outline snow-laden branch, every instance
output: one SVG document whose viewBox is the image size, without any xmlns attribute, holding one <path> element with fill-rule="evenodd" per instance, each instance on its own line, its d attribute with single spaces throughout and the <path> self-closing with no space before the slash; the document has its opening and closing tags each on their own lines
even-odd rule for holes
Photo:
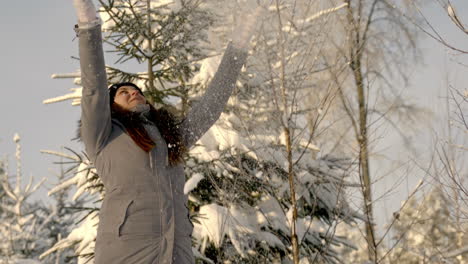
<svg viewBox="0 0 468 264">
<path fill-rule="evenodd" d="M 193 175 L 192 176 L 189 180 L 188 179 L 184 186 L 184 194 L 186 194 L 186 195 L 190 192 L 197 187 L 198 183 L 204 178 L 204 175 L 200 173 L 197 173 Z"/>
<path fill-rule="evenodd" d="M 319 13 L 314 14 L 306 19 L 305 20 L 306 23 L 308 23 L 312 21 L 321 17 L 321 16 L 329 14 L 337 11 L 343 8 L 348 6 L 348 3 L 344 3 L 340 5 L 339 6 L 323 10 L 318 12 Z"/>
<path fill-rule="evenodd" d="M 43 253 L 38 258 L 43 259 L 48 255 L 56 251 L 67 248 L 73 246 L 77 247 L 76 251 L 81 254 L 89 253 L 93 251 L 94 247 L 94 242 L 96 234 L 96 228 L 98 224 L 99 220 L 97 216 L 97 212 L 93 212 L 88 215 L 83 223 L 79 227 L 75 229 L 64 239 L 55 244 L 53 247 Z"/>
<path fill-rule="evenodd" d="M 456 26 L 458 27 L 464 32 L 468 34 L 468 30 L 466 28 L 461 22 L 460 20 L 456 14 L 455 10 L 449 0 L 447 7 L 447 12 L 449 16 Z"/>
<path fill-rule="evenodd" d="M 69 159 L 76 161 L 80 161 L 82 160 L 78 157 L 70 155 L 68 155 L 64 153 L 56 151 L 48 150 L 40 150 L 41 153 L 53 155 L 60 157 L 61 157 Z"/>
<path fill-rule="evenodd" d="M 43 103 L 44 104 L 49 104 L 64 101 L 69 100 L 73 100 L 72 103 L 72 105 L 79 105 L 82 93 L 82 88 L 71 88 L 70 90 L 73 92 L 64 95 L 48 99 L 44 100 Z"/>
<path fill-rule="evenodd" d="M 79 72 L 77 72 L 75 73 L 56 74 L 52 74 L 51 77 L 53 79 L 64 79 L 75 78 L 79 78 L 81 77 L 81 73 Z"/>
</svg>

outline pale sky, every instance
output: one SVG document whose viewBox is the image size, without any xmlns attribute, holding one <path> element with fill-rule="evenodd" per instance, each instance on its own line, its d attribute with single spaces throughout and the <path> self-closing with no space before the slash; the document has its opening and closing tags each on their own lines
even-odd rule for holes
<svg viewBox="0 0 468 264">
<path fill-rule="evenodd" d="M 0 157 L 8 156 L 11 174 L 15 174 L 16 166 L 14 157 L 15 145 L 12 139 L 15 132 L 20 133 L 22 146 L 22 169 L 24 177 L 33 175 L 36 180 L 45 177 L 50 179 L 49 187 L 56 180 L 48 168 L 58 171 L 58 167 L 51 163 L 58 158 L 39 153 L 41 149 L 59 150 L 63 146 L 81 150 L 81 145 L 69 140 L 74 137 L 80 113 L 79 107 L 72 107 L 69 101 L 48 105 L 42 105 L 43 100 L 67 93 L 69 88 L 74 87 L 70 80 L 54 80 L 49 77 L 54 73 L 64 73 L 73 72 L 78 69 L 78 62 L 70 57 L 77 57 L 77 40 L 73 41 L 75 35 L 73 29 L 76 20 L 71 0 L 47 0 L 45 1 L 7 1 L 3 3 L 0 12 L 0 25 L 1 33 L 0 50 L 2 57 L 0 68 L 2 83 L 0 102 Z M 440 97 L 445 95 L 447 72 L 452 84 L 465 90 L 468 79 L 467 68 L 453 63 L 453 53 L 429 38 L 424 38 L 420 41 L 423 54 L 424 63 L 410 68 L 410 86 L 403 89 L 403 96 L 422 107 L 426 107 L 436 113 L 441 113 L 445 108 Z M 439 5 L 424 9 L 424 13 L 448 40 L 459 47 L 468 49 L 468 36 L 461 33 L 450 21 Z M 387 197 L 376 209 L 376 214 L 380 221 L 388 219 L 421 176 L 416 175 L 398 187 L 394 195 Z M 383 150 L 388 157 L 393 159 L 404 158 L 407 154 L 394 134 L 387 133 L 379 150 Z M 414 139 L 419 151 L 424 154 L 430 149 L 432 132 L 429 126 L 423 126 Z M 468 13 L 468 2 L 461 0 L 451 1 L 457 8 L 462 19 L 468 24 L 468 17 L 461 16 Z M 377 192 L 392 185 L 394 179 L 384 178 L 377 186 Z M 373 170 L 376 175 L 382 174 L 386 167 L 373 163 Z M 44 187 L 39 194 L 40 199 L 46 196 Z M 468 65 L 467 58 L 457 57 Z M 431 126 L 440 121 L 433 120 Z"/>
<path fill-rule="evenodd" d="M 79 108 L 70 106 L 69 102 L 47 105 L 41 104 L 44 99 L 64 94 L 68 88 L 73 88 L 72 83 L 68 80 L 54 80 L 50 78 L 51 74 L 58 72 L 72 72 L 78 68 L 78 62 L 70 58 L 77 55 L 77 41 L 72 41 L 74 37 L 73 27 L 76 22 L 71 0 L 49 0 L 45 1 L 3 1 L 0 10 L 0 28 L 1 36 L 0 47 L 2 61 L 0 68 L 2 83 L 2 96 L 0 96 L 0 153 L 1 157 L 9 156 L 11 174 L 15 174 L 15 145 L 12 140 L 15 131 L 20 134 L 22 146 L 22 174 L 28 177 L 32 175 L 37 179 L 45 177 L 52 178 L 47 168 L 58 169 L 51 162 L 57 160 L 38 152 L 41 148 L 59 150 L 61 146 L 77 147 L 77 143 L 69 143 L 75 132 L 76 123 L 79 118 Z"/>
</svg>

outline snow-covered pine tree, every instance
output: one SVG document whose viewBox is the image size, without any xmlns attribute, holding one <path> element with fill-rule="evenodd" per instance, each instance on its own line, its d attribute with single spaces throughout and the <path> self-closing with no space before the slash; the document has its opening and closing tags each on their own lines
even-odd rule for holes
<svg viewBox="0 0 468 264">
<path fill-rule="evenodd" d="M 200 43 L 206 40 L 206 30 L 212 22 L 212 18 L 207 12 L 200 8 L 201 1 L 197 0 L 170 1 L 166 0 L 100 0 L 101 5 L 100 12 L 103 23 L 103 30 L 105 34 L 105 42 L 111 46 L 111 51 L 118 56 L 116 63 L 136 62 L 140 65 L 132 69 L 143 67 L 140 72 L 127 71 L 114 67 L 108 67 L 108 77 L 111 82 L 131 81 L 143 88 L 147 97 L 155 103 L 168 104 L 163 100 L 174 99 L 181 99 L 186 103 L 186 94 L 190 87 L 187 82 L 196 68 L 194 62 L 205 56 L 200 47 Z"/>
<path fill-rule="evenodd" d="M 51 246 L 60 243 L 62 239 L 66 239 L 73 229 L 75 223 L 80 214 L 80 210 L 84 207 L 84 199 L 71 199 L 70 196 L 72 185 L 61 185 L 60 183 L 66 182 L 69 173 L 73 166 L 65 170 L 64 166 L 65 166 L 64 158 L 62 156 L 59 165 L 60 163 L 60 172 L 55 174 L 60 188 L 57 187 L 57 183 L 53 183 L 56 187 L 49 191 L 48 195 L 52 197 L 53 203 L 48 206 L 48 210 L 53 216 L 45 227 L 50 233 L 49 235 L 52 241 Z M 48 263 L 53 263 L 57 264 L 64 263 L 76 263 L 75 254 L 72 248 L 59 248 L 50 252 L 49 247 L 46 252 L 42 252 L 40 256 L 41 261 Z M 77 164 L 75 160 L 72 164 Z M 66 164 L 70 164 L 68 160 Z M 46 151 L 42 152 L 51 153 Z"/>
<path fill-rule="evenodd" d="M 61 232 L 60 239 L 55 239 L 56 243 L 42 252 L 40 259 L 57 259 L 57 256 L 63 258 L 72 263 L 92 263 L 96 233 L 96 229 L 98 222 L 98 205 L 104 194 L 104 189 L 95 170 L 90 164 L 85 155 L 82 155 L 71 150 L 67 153 L 45 150 L 41 152 L 59 157 L 62 163 L 71 165 L 65 170 L 64 174 L 71 174 L 71 176 L 65 177 L 55 186 L 49 191 L 49 195 L 60 195 L 68 192 L 69 188 L 74 187 L 75 191 L 70 201 L 65 202 L 66 206 L 60 204 L 62 199 L 58 199 L 55 212 L 59 213 L 57 219 L 53 219 L 61 222 L 59 225 L 70 224 L 69 228 L 63 227 L 65 232 Z M 75 252 L 72 254 L 68 253 L 71 248 Z"/>
<path fill-rule="evenodd" d="M 132 81 L 144 90 L 145 95 L 155 103 L 170 107 L 182 99 L 183 111 L 187 106 L 187 92 L 191 87 L 187 82 L 197 69 L 195 62 L 206 56 L 201 48 L 207 40 L 206 30 L 213 20 L 212 15 L 200 8 L 200 0 L 171 1 L 167 0 L 100 0 L 101 5 L 99 12 L 103 24 L 102 26 L 106 52 L 116 55 L 106 57 L 108 63 L 114 58 L 114 66 L 106 65 L 108 78 L 110 83 Z M 72 105 L 79 105 L 81 96 L 81 88 L 73 88 L 71 93 L 44 101 L 45 104 L 72 99 Z M 52 79 L 74 78 L 74 84 L 81 85 L 80 73 L 68 73 L 66 74 L 53 74 Z M 126 64 L 119 68 L 119 64 Z M 173 109 L 176 115 L 178 110 Z"/>
<path fill-rule="evenodd" d="M 233 263 L 264 263 L 290 261 L 293 257 L 291 247 L 291 230 L 293 210 L 288 176 L 293 174 L 298 213 L 296 230 L 300 243 L 300 257 L 302 262 L 313 261 L 340 262 L 339 257 L 330 245 L 344 242 L 333 238 L 334 225 L 338 221 L 350 222 L 358 215 L 348 207 L 345 198 L 346 177 L 352 173 L 353 166 L 349 160 L 332 158 L 324 153 L 317 159 L 319 148 L 314 145 L 325 126 L 321 122 L 326 119 L 326 113 L 333 101 L 332 92 L 316 84 L 321 81 L 315 78 L 313 73 L 321 71 L 323 65 L 313 58 L 321 51 L 320 44 L 326 35 L 320 31 L 320 15 L 324 18 L 338 10 L 340 6 L 322 10 L 316 6 L 307 8 L 307 1 L 293 1 L 299 6 L 295 10 L 290 2 L 283 2 L 276 8 L 275 3 L 265 8 L 269 11 L 262 17 L 261 30 L 252 42 L 253 50 L 243 77 L 240 81 L 236 95 L 231 99 L 226 113 L 221 116 L 221 120 L 199 141 L 200 145 L 193 149 L 187 165 L 187 175 L 192 176 L 187 183 L 187 192 L 193 189 L 190 193 L 191 208 L 196 215 L 194 235 L 199 251 L 214 262 L 229 261 Z M 211 7 L 223 21 L 215 23 L 213 32 L 218 34 L 212 38 L 227 36 L 230 29 L 225 25 L 234 24 L 239 14 L 256 7 L 247 5 L 247 1 L 217 1 Z M 207 84 L 214 73 L 220 58 L 214 57 L 203 61 L 200 73 L 191 82 Z M 285 22 L 281 27 L 278 15 L 278 8 Z M 287 127 L 290 141 L 289 149 L 285 127 Z M 286 35 L 282 41 L 279 37 L 280 33 Z M 315 94 L 315 101 L 310 99 Z M 288 153 L 293 157 L 288 160 Z"/>
<path fill-rule="evenodd" d="M 44 182 L 45 178 L 35 184 L 32 175 L 26 184 L 22 184 L 23 177 L 21 169 L 21 148 L 19 135 L 16 133 L 13 139 L 16 144 L 16 151 L 15 155 L 16 161 L 16 175 L 9 175 L 8 168 L 2 168 L 0 175 L 2 184 L 5 194 L 0 201 L 0 206 L 2 210 L 0 213 L 0 263 L 37 263 L 37 259 L 40 253 L 52 243 L 49 240 L 49 232 L 45 227 L 51 218 L 46 209 L 41 203 L 28 200 L 31 196 Z"/>
<path fill-rule="evenodd" d="M 288 12 L 286 36 L 288 40 L 284 54 L 278 56 L 278 9 L 273 5 L 267 13 L 262 32 L 253 44 L 254 51 L 225 114 L 221 116 L 220 121 L 200 141 L 187 158 L 187 174 L 190 178 L 185 190 L 190 196 L 190 208 L 195 226 L 194 235 L 194 247 L 198 257 L 208 262 L 256 263 L 261 262 L 289 262 L 292 258 L 291 245 L 292 203 L 288 176 L 293 175 L 298 213 L 295 221 L 302 263 L 318 261 L 335 263 L 341 261 L 331 245 L 345 242 L 333 236 L 335 223 L 342 221 L 350 222 L 359 216 L 346 204 L 345 187 L 351 184 L 345 180 L 352 172 L 353 164 L 346 158 L 334 158 L 331 151 L 318 153 L 320 149 L 313 144 L 325 140 L 324 133 L 331 124 L 322 124 L 334 97 L 312 74 L 323 66 L 314 59 L 319 50 L 312 49 L 310 43 L 322 48 L 323 37 L 314 41 L 321 26 L 314 24 L 319 17 L 333 14 L 339 7 L 321 11 L 317 6 L 302 13 L 298 18 Z M 234 10 L 245 12 L 254 6 L 245 6 L 245 2 L 222 1 L 210 2 L 183 1 L 120 1 L 102 2 L 101 10 L 107 41 L 119 56 L 119 63 L 134 60 L 145 64 L 150 71 L 124 71 L 108 66 L 111 82 L 131 80 L 145 88 L 156 103 L 172 102 L 181 112 L 185 111 L 203 90 L 215 72 L 232 26 L 239 18 Z M 180 47 L 173 51 L 186 57 L 174 61 L 183 65 L 179 66 L 172 61 L 170 43 L 171 36 L 177 40 L 184 36 L 168 29 L 177 27 L 167 22 L 156 23 L 159 14 L 165 14 L 165 9 L 176 22 L 188 18 L 206 23 L 188 27 L 193 38 L 186 38 L 178 44 L 190 45 L 190 53 Z M 85 233 L 72 231 L 70 240 L 54 247 L 58 248 L 78 242 L 78 254 L 91 247 L 95 230 L 87 229 L 97 222 L 93 213 L 84 220 L 78 230 L 88 232 L 87 237 L 79 237 Z M 84 157 L 74 183 L 80 185 L 78 194 L 86 195 L 96 178 L 87 176 L 92 169 Z M 210 28 L 209 43 L 199 43 L 206 38 L 202 30 L 212 22 L 207 12 L 199 10 L 211 10 L 217 24 Z M 73 94 L 45 101 L 47 103 L 81 97 L 78 88 Z M 148 20 L 154 25 L 154 39 L 145 39 Z M 289 128 L 291 145 L 287 151 L 284 125 Z M 279 88 L 280 79 L 289 96 L 281 97 Z M 72 77 L 79 84 L 79 73 L 54 77 Z M 284 99 L 288 108 L 272 103 Z M 177 69 L 185 70 L 176 74 L 163 75 Z M 203 58 L 202 49 L 212 51 Z M 197 73 L 192 79 L 186 70 Z M 281 66 L 281 59 L 289 62 Z M 291 154 L 292 159 L 286 159 L 287 153 Z M 129 25 L 117 27 L 121 23 Z M 188 3 L 197 4 L 189 7 Z"/>
</svg>

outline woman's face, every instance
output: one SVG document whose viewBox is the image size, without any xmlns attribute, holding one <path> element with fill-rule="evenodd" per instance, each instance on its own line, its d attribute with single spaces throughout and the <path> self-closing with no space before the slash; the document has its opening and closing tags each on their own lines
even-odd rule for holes
<svg viewBox="0 0 468 264">
<path fill-rule="evenodd" d="M 117 91 L 114 98 L 114 103 L 115 103 L 121 107 L 126 110 L 130 110 L 134 108 L 136 106 L 140 104 L 146 104 L 146 100 L 145 98 L 138 90 L 131 86 L 121 86 Z"/>
</svg>

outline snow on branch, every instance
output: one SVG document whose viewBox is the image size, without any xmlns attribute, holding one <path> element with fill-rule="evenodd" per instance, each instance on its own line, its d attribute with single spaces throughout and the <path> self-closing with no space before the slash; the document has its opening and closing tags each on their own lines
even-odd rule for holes
<svg viewBox="0 0 468 264">
<path fill-rule="evenodd" d="M 53 79 L 64 79 L 75 78 L 79 78 L 81 77 L 81 73 L 79 72 L 77 72 L 75 73 L 56 74 L 52 74 L 51 77 Z"/>
<path fill-rule="evenodd" d="M 314 14 L 306 19 L 305 22 L 308 23 L 312 21 L 313 20 L 320 18 L 321 16 L 329 14 L 339 10 L 343 8 L 348 6 L 348 3 L 344 3 L 340 5 L 339 6 L 323 10 L 318 12 L 319 13 Z"/>
<path fill-rule="evenodd" d="M 43 103 L 44 104 L 49 104 L 64 101 L 68 100 L 72 100 L 72 105 L 78 105 L 80 104 L 80 100 L 82 93 L 82 88 L 72 88 L 70 89 L 72 92 L 65 95 L 60 96 L 44 100 Z"/>
<path fill-rule="evenodd" d="M 98 224 L 99 220 L 97 216 L 97 212 L 91 212 L 86 218 L 82 224 L 71 232 L 68 237 L 58 242 L 51 248 L 41 254 L 39 258 L 42 259 L 56 251 L 70 247 L 75 245 L 77 253 L 81 254 L 85 254 L 90 253 L 94 251 L 94 242 L 96 235 L 97 230 L 96 228 Z"/>
<path fill-rule="evenodd" d="M 193 175 L 192 176 L 185 184 L 184 189 L 184 194 L 188 194 L 190 192 L 194 189 L 195 189 L 199 182 L 204 178 L 203 174 L 199 173 L 197 173 Z"/>
<path fill-rule="evenodd" d="M 41 153 L 53 155 L 60 157 L 61 157 L 77 161 L 81 161 L 81 159 L 79 159 L 79 157 L 74 156 L 65 154 L 65 153 L 60 152 L 51 150 L 40 150 Z"/>
<path fill-rule="evenodd" d="M 447 8 L 447 12 L 452 21 L 454 22 L 457 27 L 458 27 L 464 32 L 468 34 L 468 30 L 466 28 L 461 22 L 457 15 L 456 14 L 455 10 L 449 1 Z"/>
</svg>

